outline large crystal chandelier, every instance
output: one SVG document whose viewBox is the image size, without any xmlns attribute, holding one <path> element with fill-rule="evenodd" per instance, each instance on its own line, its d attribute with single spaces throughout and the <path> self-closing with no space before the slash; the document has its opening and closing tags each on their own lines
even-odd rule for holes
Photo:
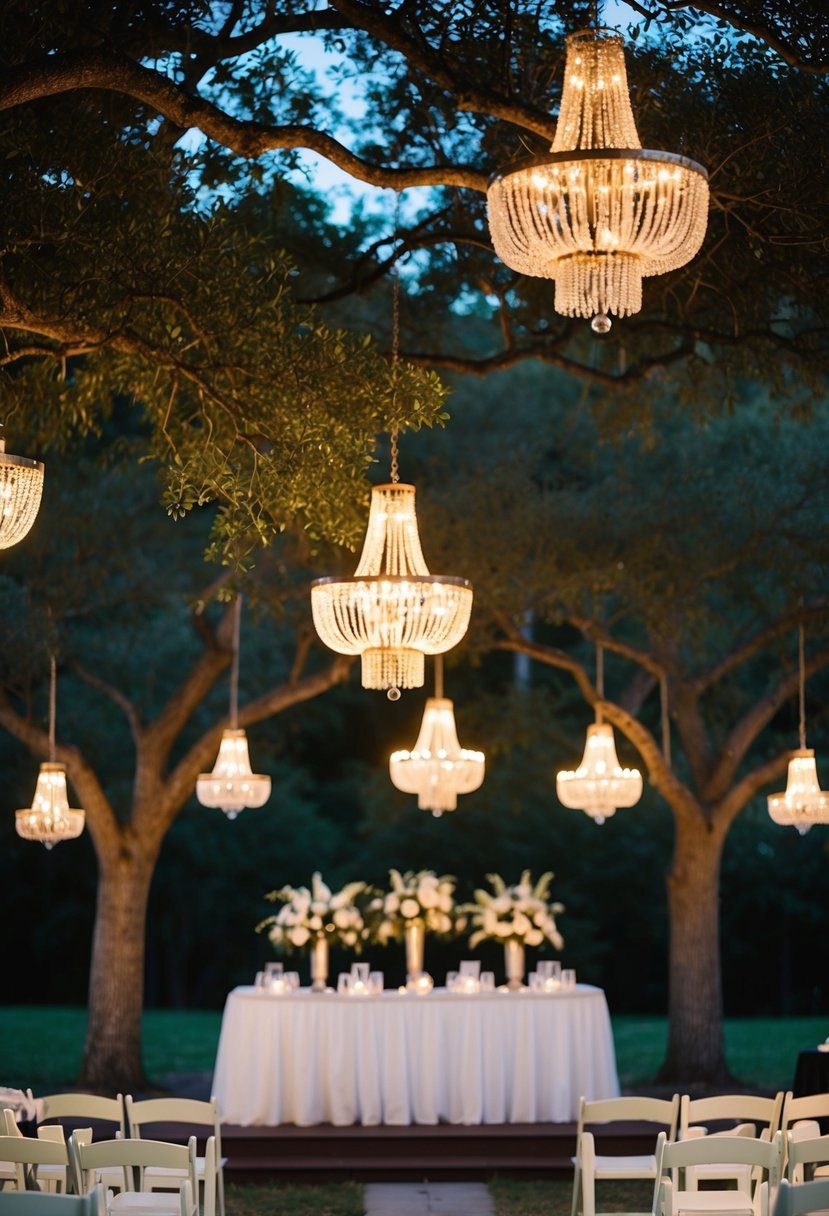
<svg viewBox="0 0 829 1216">
<path fill-rule="evenodd" d="M 237 595 L 234 607 L 234 633 L 230 688 L 230 716 L 231 726 L 223 731 L 217 758 L 211 773 L 198 775 L 196 786 L 196 798 L 202 805 L 213 808 L 219 807 L 232 821 L 242 809 L 262 807 L 272 792 L 270 776 L 252 773 L 249 757 L 248 744 L 245 731 L 238 727 L 238 693 L 241 595 Z"/>
<path fill-rule="evenodd" d="M 457 795 L 471 792 L 479 788 L 484 778 L 485 757 L 482 752 L 463 748 L 459 745 L 452 701 L 443 695 L 442 656 L 437 656 L 435 663 L 435 696 L 428 699 L 414 750 L 397 750 L 390 756 L 390 777 L 394 786 L 404 792 L 418 794 L 418 807 L 431 812 L 436 817 L 457 808 Z"/>
<path fill-rule="evenodd" d="M 818 780 L 814 751 L 806 748 L 804 630 L 801 624 L 798 633 L 799 692 L 799 748 L 791 754 L 788 766 L 786 792 L 773 794 L 768 797 L 768 811 L 772 820 L 782 826 L 794 826 L 802 836 L 814 825 L 829 823 L 829 793 L 822 792 Z"/>
<path fill-rule="evenodd" d="M 620 808 L 632 807 L 640 800 L 643 784 L 639 770 L 620 767 L 616 751 L 612 725 L 602 722 L 601 712 L 597 710 L 596 722 L 588 727 L 585 750 L 580 766 L 574 771 L 558 771 L 556 779 L 557 797 L 565 807 L 582 810 L 601 825 Z M 600 701 L 604 698 L 603 677 L 603 650 L 597 646 L 597 690 Z"/>
<path fill-rule="evenodd" d="M 415 508 L 415 486 L 399 483 L 397 429 L 391 429 L 391 482 L 373 487 L 368 524 L 360 561 L 352 578 L 323 578 L 312 582 L 311 595 L 313 622 L 322 642 L 337 653 L 361 657 L 362 687 L 385 690 L 390 700 L 399 699 L 400 691 L 424 685 L 424 656 L 443 654 L 461 641 L 468 628 L 473 595 L 471 584 L 461 577 L 431 575 L 422 553 Z M 399 277 L 395 266 L 393 274 L 393 316 L 391 362 L 395 398 L 399 343 Z"/>
<path fill-rule="evenodd" d="M 50 676 L 49 737 L 49 761 L 41 764 L 32 805 L 28 808 L 17 810 L 15 814 L 16 831 L 22 838 L 43 843 L 50 850 L 56 842 L 78 837 L 83 831 L 85 820 L 85 811 L 68 807 L 68 800 L 65 767 L 55 761 L 56 660 L 52 655 Z"/>
<path fill-rule="evenodd" d="M 488 191 L 489 225 L 496 254 L 510 267 L 523 274 L 555 280 L 555 310 L 563 315 L 593 317 L 593 330 L 605 333 L 610 327 L 609 312 L 621 317 L 641 310 L 642 278 L 672 271 L 688 262 L 699 250 L 706 230 L 708 207 L 707 171 L 698 164 L 678 154 L 642 149 L 631 109 L 621 37 L 598 28 L 573 34 L 567 38 L 565 76 L 557 128 L 550 155 L 524 160 L 494 177 Z"/>
<path fill-rule="evenodd" d="M 5 450 L 5 439 L 0 438 L 0 549 L 10 548 L 24 538 L 31 528 L 37 515 L 41 500 L 45 465 L 29 458 L 7 454 Z"/>
</svg>

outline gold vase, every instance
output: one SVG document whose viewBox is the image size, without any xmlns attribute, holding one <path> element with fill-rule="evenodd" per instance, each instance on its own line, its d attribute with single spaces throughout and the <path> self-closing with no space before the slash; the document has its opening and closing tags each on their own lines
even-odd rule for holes
<svg viewBox="0 0 829 1216">
<path fill-rule="evenodd" d="M 505 965 L 506 977 L 507 977 L 506 988 L 512 991 L 517 991 L 524 988 L 525 960 L 525 949 L 523 943 L 511 939 L 504 942 Z"/>
<path fill-rule="evenodd" d="M 425 925 L 421 919 L 407 921 L 404 928 L 407 980 L 413 980 L 423 974 L 424 966 Z"/>
<path fill-rule="evenodd" d="M 310 962 L 311 976 L 311 992 L 322 992 L 326 991 L 329 966 L 329 945 L 327 937 L 323 934 L 319 934 L 313 939 Z"/>
</svg>

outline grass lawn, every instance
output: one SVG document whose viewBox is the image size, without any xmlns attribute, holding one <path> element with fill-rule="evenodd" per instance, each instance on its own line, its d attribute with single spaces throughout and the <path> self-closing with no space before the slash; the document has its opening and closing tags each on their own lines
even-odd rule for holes
<svg viewBox="0 0 829 1216">
<path fill-rule="evenodd" d="M 0 1084 L 16 1087 L 31 1087 L 37 1092 L 54 1092 L 72 1083 L 79 1072 L 86 1020 L 85 1010 L 74 1007 L 0 1007 Z M 798 1052 L 823 1040 L 829 1032 L 829 1018 L 792 1018 L 784 1019 L 727 1019 L 725 1029 L 728 1060 L 735 1075 L 749 1085 L 772 1090 L 791 1087 Z M 220 1012 L 147 1011 L 144 1017 L 144 1056 L 147 1075 L 157 1082 L 171 1074 L 212 1072 L 221 1021 Z M 623 1087 L 632 1090 L 652 1079 L 662 1059 L 666 1040 L 666 1018 L 628 1016 L 613 1019 L 618 1068 Z"/>
</svg>

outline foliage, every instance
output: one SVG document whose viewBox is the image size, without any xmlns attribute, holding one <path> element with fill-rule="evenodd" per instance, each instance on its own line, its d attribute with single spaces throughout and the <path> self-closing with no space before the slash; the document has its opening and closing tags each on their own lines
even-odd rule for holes
<svg viewBox="0 0 829 1216">
<path fill-rule="evenodd" d="M 336 1184 L 318 1185 L 228 1185 L 226 1189 L 226 1207 L 231 1216 L 362 1216 L 364 1210 L 362 1185 L 352 1182 L 341 1182 Z"/>
</svg>

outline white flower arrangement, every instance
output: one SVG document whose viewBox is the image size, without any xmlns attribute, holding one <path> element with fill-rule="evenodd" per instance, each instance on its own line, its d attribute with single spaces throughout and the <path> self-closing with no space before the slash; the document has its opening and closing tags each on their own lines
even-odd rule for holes
<svg viewBox="0 0 829 1216">
<path fill-rule="evenodd" d="M 438 876 L 432 871 L 407 872 L 403 874 L 391 868 L 389 875 L 391 889 L 386 894 L 380 893 L 369 902 L 368 909 L 374 920 L 372 937 L 382 945 L 393 939 L 402 939 L 407 924 L 422 921 L 427 931 L 438 936 L 449 936 L 466 925 L 465 916 L 458 925 L 454 902 L 455 880 L 452 876 Z"/>
<path fill-rule="evenodd" d="M 336 894 L 323 882 L 319 872 L 315 872 L 312 877 L 311 888 L 286 886 L 267 894 L 266 898 L 272 901 L 285 901 L 280 911 L 257 924 L 257 933 L 267 928 L 269 939 L 278 950 L 288 953 L 305 948 L 315 939 L 323 935 L 330 940 L 352 948 L 359 953 L 370 934 L 362 910 L 354 900 L 368 889 L 366 883 L 360 881 L 347 884 Z"/>
<path fill-rule="evenodd" d="M 545 872 L 534 886 L 530 871 L 525 870 L 517 884 L 508 886 L 499 874 L 486 875 L 494 893 L 479 889 L 474 892 L 475 903 L 465 908 L 470 914 L 470 923 L 475 929 L 468 940 L 471 949 L 486 939 L 504 942 L 511 940 L 533 948 L 549 941 L 559 951 L 564 943 L 556 924 L 555 916 L 564 910 L 562 903 L 548 901 L 549 889 L 553 876 L 552 872 Z"/>
</svg>

